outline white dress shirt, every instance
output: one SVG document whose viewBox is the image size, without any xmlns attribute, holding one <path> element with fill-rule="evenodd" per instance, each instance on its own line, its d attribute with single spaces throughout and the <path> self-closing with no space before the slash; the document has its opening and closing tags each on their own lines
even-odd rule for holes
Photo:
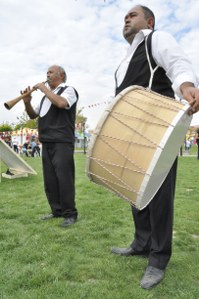
<svg viewBox="0 0 199 299">
<path fill-rule="evenodd" d="M 166 32 L 162 31 L 154 31 L 152 38 L 152 54 L 155 61 L 157 65 L 163 68 L 166 72 L 166 74 L 172 83 L 172 87 L 177 96 L 182 97 L 180 90 L 180 85 L 185 82 L 192 82 L 196 87 L 198 84 L 198 79 L 194 71 L 191 63 L 188 59 L 186 54 L 184 53 L 182 49 L 173 37 L 173 36 Z M 133 55 L 139 44 L 143 41 L 144 37 L 148 35 L 152 31 L 149 29 L 139 31 L 136 35 L 131 45 L 128 47 L 126 57 L 122 61 L 117 70 L 116 73 L 117 87 L 121 84 L 124 78 L 128 68 L 129 63 Z"/>
<path fill-rule="evenodd" d="M 66 98 L 68 105 L 65 109 L 70 109 L 71 106 L 77 101 L 77 97 L 73 87 L 70 87 L 70 86 L 66 88 L 61 95 L 62 97 Z M 40 113 L 39 113 L 40 105 L 38 106 L 34 109 L 37 114 L 39 114 L 39 116 L 42 117 L 47 114 L 48 110 L 49 110 L 52 103 L 46 96 L 45 99 L 44 99 Z M 61 83 L 55 90 L 52 91 L 56 94 L 57 94 L 61 87 L 65 87 L 66 85 L 65 83 Z"/>
</svg>

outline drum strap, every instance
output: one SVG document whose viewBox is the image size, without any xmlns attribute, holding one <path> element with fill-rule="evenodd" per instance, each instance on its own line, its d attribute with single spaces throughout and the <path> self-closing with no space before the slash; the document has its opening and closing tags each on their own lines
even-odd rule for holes
<svg viewBox="0 0 199 299">
<path fill-rule="evenodd" d="M 148 88 L 151 90 L 151 88 L 153 80 L 154 74 L 158 68 L 160 66 L 156 65 L 157 66 L 153 69 L 150 59 L 148 49 L 147 43 L 148 37 L 150 35 L 147 35 L 145 39 L 145 46 L 147 58 L 149 64 L 151 76 L 150 77 Z"/>
</svg>

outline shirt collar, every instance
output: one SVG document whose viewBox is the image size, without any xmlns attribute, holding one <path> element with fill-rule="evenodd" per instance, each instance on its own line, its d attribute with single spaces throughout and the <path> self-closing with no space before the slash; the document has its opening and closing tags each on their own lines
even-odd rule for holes
<svg viewBox="0 0 199 299">
<path fill-rule="evenodd" d="M 61 87 L 65 87 L 66 86 L 65 82 L 63 82 L 59 84 L 53 91 L 54 92 L 58 91 Z"/>
<path fill-rule="evenodd" d="M 153 31 L 150 29 L 142 29 L 144 30 L 140 30 L 135 36 L 133 40 L 132 44 L 130 44 L 127 48 L 127 56 L 132 53 L 132 50 L 136 48 L 143 40 L 146 36 L 150 34 Z"/>
</svg>

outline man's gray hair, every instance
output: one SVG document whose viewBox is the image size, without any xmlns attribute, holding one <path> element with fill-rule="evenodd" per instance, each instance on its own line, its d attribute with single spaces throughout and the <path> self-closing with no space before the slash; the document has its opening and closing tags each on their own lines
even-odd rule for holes
<svg viewBox="0 0 199 299">
<path fill-rule="evenodd" d="M 65 71 L 63 67 L 59 66 L 57 66 L 58 68 L 58 72 L 59 74 L 63 74 L 64 76 L 64 82 L 66 82 L 67 78 L 67 76 Z"/>
</svg>

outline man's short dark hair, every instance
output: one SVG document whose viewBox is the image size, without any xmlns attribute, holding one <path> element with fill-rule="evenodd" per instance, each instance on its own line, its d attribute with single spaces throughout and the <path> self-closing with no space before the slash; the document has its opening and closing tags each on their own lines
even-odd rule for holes
<svg viewBox="0 0 199 299">
<path fill-rule="evenodd" d="M 155 26 L 155 16 L 153 12 L 152 13 L 152 9 L 151 11 L 148 7 L 141 5 L 139 6 L 143 9 L 144 13 L 146 19 L 150 17 L 152 17 L 154 21 L 153 30 Z"/>
</svg>

